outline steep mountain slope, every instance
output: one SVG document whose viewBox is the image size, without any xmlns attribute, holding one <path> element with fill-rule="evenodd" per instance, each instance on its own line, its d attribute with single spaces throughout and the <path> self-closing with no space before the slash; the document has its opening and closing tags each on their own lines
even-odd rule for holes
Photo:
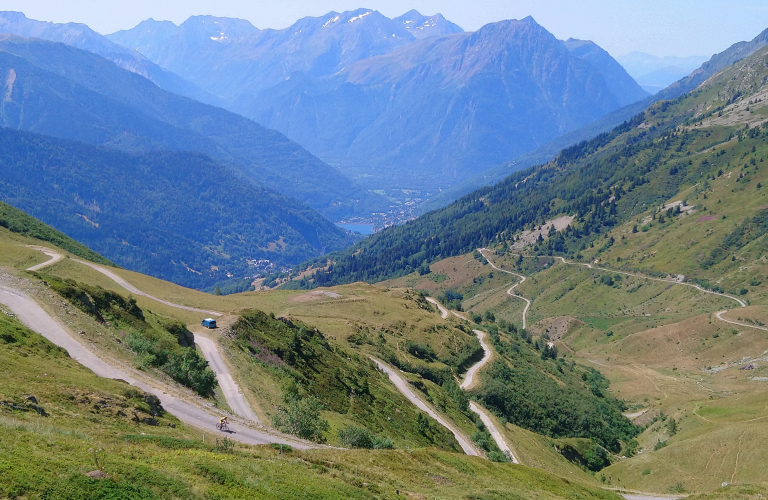
<svg viewBox="0 0 768 500">
<path fill-rule="evenodd" d="M 400 186 L 452 185 L 479 171 L 531 149 L 645 95 L 619 66 L 593 65 L 587 57 L 577 56 L 531 18 L 520 21 L 506 21 L 488 25 L 477 32 L 424 39 L 391 53 L 357 62 L 340 73 L 336 82 L 288 81 L 270 91 L 267 98 L 245 107 L 248 115 L 289 135 L 313 151 L 361 178 L 373 179 L 381 184 L 395 171 Z M 628 85 L 609 85 L 609 76 L 617 68 Z M 355 109 L 352 120 L 338 120 L 339 109 Z"/>
<path fill-rule="evenodd" d="M 459 33 L 464 31 L 461 27 L 445 19 L 442 14 L 438 14 L 431 16 L 424 16 L 414 9 L 392 20 L 403 24 L 410 33 L 417 39 L 421 39 L 435 36 Z"/>
<path fill-rule="evenodd" d="M 476 33 L 464 33 L 440 16 L 425 17 L 414 11 L 391 21 L 376 11 L 362 10 L 303 19 L 284 31 L 267 30 L 245 33 L 225 27 L 230 20 L 193 17 L 181 25 L 171 37 L 154 22 L 112 35 L 114 41 L 139 49 L 150 59 L 223 98 L 229 107 L 294 139 L 314 153 L 370 187 L 447 187 L 478 171 L 500 163 L 647 95 L 607 55 L 594 45 L 576 55 L 531 19 L 490 24 Z M 200 28 L 219 22 L 221 29 L 216 33 Z M 145 40 L 155 32 L 157 41 L 150 45 Z"/>
<path fill-rule="evenodd" d="M 23 132 L 0 129 L 3 154 L 0 163 L 2 200 L 35 216 L 128 269 L 137 270 L 192 287 L 208 286 L 231 277 L 242 277 L 256 274 L 247 260 L 267 259 L 280 265 L 347 246 L 352 238 L 310 209 L 256 185 L 200 154 L 161 152 L 139 155 L 132 155 Z"/>
<path fill-rule="evenodd" d="M 412 223 L 382 231 L 332 259 L 333 267 L 315 274 L 315 285 L 360 280 L 374 281 L 410 273 L 425 262 L 432 262 L 438 258 L 461 254 L 494 241 L 506 241 L 525 229 L 530 229 L 560 215 L 572 215 L 575 219 L 562 237 L 550 238 L 547 252 L 578 252 L 593 244 L 609 249 L 613 242 L 595 242 L 598 236 L 651 206 L 662 204 L 684 188 L 704 183 L 706 177 L 721 176 L 725 161 L 746 162 L 733 193 L 747 189 L 756 209 L 767 194 L 759 182 L 749 181 L 755 173 L 765 145 L 764 128 L 754 128 L 765 121 L 765 111 L 761 103 L 766 89 L 764 77 L 766 48 L 712 78 L 700 88 L 675 100 L 658 103 L 612 131 L 562 151 L 551 163 L 514 174 L 500 184 L 477 191 L 440 210 L 428 213 Z M 735 141 L 739 146 L 738 156 L 722 160 L 720 148 L 730 149 Z M 751 150 L 741 144 L 754 145 Z"/>
<path fill-rule="evenodd" d="M 428 210 L 444 206 L 460 197 L 484 186 L 488 186 L 501 181 L 512 173 L 536 165 L 548 162 L 564 149 L 607 132 L 641 112 L 653 103 L 663 100 L 672 100 L 696 88 L 712 76 L 732 64 L 747 57 L 768 44 L 768 29 L 749 42 L 738 42 L 722 52 L 715 55 L 692 73 L 659 92 L 645 99 L 612 112 L 597 121 L 566 134 L 532 151 L 510 161 L 489 169 L 457 186 L 440 194 L 427 206 Z"/>
<path fill-rule="evenodd" d="M 3 76 L 5 98 L 0 108 L 0 121 L 4 126 L 136 152 L 162 150 L 202 152 L 225 165 L 235 167 L 256 183 L 305 202 L 332 218 L 379 209 L 386 205 L 384 201 L 354 185 L 340 173 L 319 160 L 278 132 L 266 129 L 239 115 L 166 92 L 145 79 L 126 71 L 95 55 L 60 44 L 13 37 L 0 41 L 0 72 Z"/>
<path fill-rule="evenodd" d="M 0 12 L 0 32 L 30 38 L 36 38 L 61 43 L 97 54 L 124 69 L 143 76 L 165 90 L 207 103 L 215 104 L 219 101 L 212 94 L 202 91 L 199 87 L 171 72 L 164 70 L 144 57 L 139 52 L 125 48 L 108 40 L 85 25 L 77 23 L 59 24 L 28 19 L 22 12 Z"/>
<path fill-rule="evenodd" d="M 638 87 L 638 83 L 629 75 L 619 63 L 604 50 L 592 41 L 569 38 L 564 42 L 567 49 L 575 56 L 588 62 L 600 72 L 603 76 L 610 91 L 616 96 L 618 101 L 622 106 L 636 102 L 647 97 L 647 93 Z"/>
</svg>

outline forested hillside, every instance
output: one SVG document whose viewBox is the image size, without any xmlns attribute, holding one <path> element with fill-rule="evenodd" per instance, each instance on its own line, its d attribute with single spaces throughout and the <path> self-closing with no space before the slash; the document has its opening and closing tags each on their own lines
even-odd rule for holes
<svg viewBox="0 0 768 500">
<path fill-rule="evenodd" d="M 3 126 L 138 153 L 163 150 L 196 152 L 206 154 L 222 165 L 238 170 L 256 184 L 297 199 L 335 220 L 354 214 L 382 210 L 388 205 L 383 198 L 365 192 L 341 174 L 278 132 L 267 129 L 239 115 L 167 92 L 143 77 L 122 69 L 94 54 L 58 43 L 13 37 L 0 40 L 0 73 L 5 97 L 0 106 L 0 122 Z"/>
<path fill-rule="evenodd" d="M 113 265 L 110 261 L 64 234 L 43 223 L 26 213 L 0 201 L 0 226 L 4 227 L 12 232 L 17 233 L 51 243 L 56 246 L 70 252 L 75 255 L 96 263 L 102 264 Z"/>
<path fill-rule="evenodd" d="M 573 255 L 593 244 L 596 238 L 615 225 L 667 200 L 686 186 L 698 185 L 723 174 L 723 165 L 747 161 L 757 169 L 757 160 L 762 160 L 766 139 L 765 117 L 767 112 L 762 98 L 766 83 L 766 48 L 731 67 L 696 90 L 671 101 L 659 102 L 612 131 L 562 151 L 553 162 L 514 174 L 498 185 L 478 190 L 443 209 L 432 212 L 404 226 L 388 229 L 329 259 L 332 265 L 299 282 L 303 287 L 363 280 L 376 281 L 410 273 L 426 262 L 467 252 L 495 241 L 511 240 L 520 231 L 536 227 L 559 215 L 574 215 L 575 220 L 566 231 L 547 241 L 547 251 Z M 759 183 L 754 194 L 761 195 Z"/>
<path fill-rule="evenodd" d="M 251 276 L 257 272 L 247 260 L 266 259 L 277 265 L 284 265 L 348 246 L 354 239 L 309 208 L 256 185 L 200 154 L 161 152 L 133 155 L 24 132 L 0 129 L 0 199 L 33 215 L 124 267 L 192 287 L 208 286 L 231 277 Z"/>
</svg>

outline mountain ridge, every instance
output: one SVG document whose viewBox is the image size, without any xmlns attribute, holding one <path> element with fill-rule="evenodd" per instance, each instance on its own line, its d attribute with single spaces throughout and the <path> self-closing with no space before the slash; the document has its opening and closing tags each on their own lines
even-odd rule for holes
<svg viewBox="0 0 768 500">
<path fill-rule="evenodd" d="M 178 151 L 198 151 L 246 173 L 253 181 L 286 195 L 305 200 L 328 217 L 340 218 L 360 210 L 355 199 L 370 207 L 384 208 L 386 204 L 353 184 L 342 175 L 278 132 L 267 129 L 239 115 L 163 91 L 147 80 L 117 67 L 96 55 L 60 44 L 10 36 L 0 42 L 3 76 L 13 70 L 15 78 L 12 88 L 6 88 L 8 98 L 0 108 L 2 123 L 6 126 L 40 132 L 49 135 L 122 149 L 129 152 L 168 149 Z"/>
<path fill-rule="evenodd" d="M 219 41 L 193 35 L 184 26 L 198 21 L 186 20 L 169 40 L 153 52 L 145 50 L 150 59 L 221 96 L 228 106 L 269 127 L 282 132 L 371 189 L 388 188 L 384 172 L 397 173 L 397 188 L 435 186 L 443 188 L 467 176 L 466 169 L 478 170 L 498 164 L 645 95 L 618 64 L 606 64 L 572 54 L 532 19 L 488 24 L 475 33 L 463 33 L 437 16 L 428 18 L 413 11 L 392 20 L 368 8 L 301 19 L 285 30 L 259 30 L 247 35 Z M 394 71 L 391 59 L 413 50 L 412 59 L 423 56 L 425 43 L 445 52 L 443 60 Z M 506 52 L 542 50 L 540 68 L 526 67 L 520 72 Z M 417 39 L 406 26 L 422 23 L 438 29 L 438 35 Z M 386 73 L 373 64 L 389 64 L 390 79 L 364 80 L 364 72 Z M 569 82 L 553 83 L 546 57 L 557 57 L 555 74 Z M 535 23 L 539 40 L 522 41 L 523 25 L 532 30 Z M 477 144 L 490 141 L 489 155 L 481 154 Z M 126 31 L 110 37 L 130 45 Z M 433 108 L 416 115 L 417 108 L 425 103 Z M 477 69 L 472 75 L 461 71 L 474 63 Z M 497 60 L 482 55 L 485 49 L 492 51 Z M 143 36 L 141 28 L 134 28 L 133 36 Z M 439 86 L 447 81 L 455 86 L 448 89 Z M 536 123 L 537 129 L 529 132 L 529 123 Z M 454 76 L 450 68 L 459 60 Z M 611 57 L 595 49 L 603 59 Z M 476 75 L 470 87 L 465 81 Z M 524 137 L 513 144 L 514 136 Z M 512 40 L 516 32 L 522 40 Z M 492 130 L 500 124 L 505 130 Z"/>
<path fill-rule="evenodd" d="M 13 34 L 27 38 L 35 38 L 61 43 L 97 54 L 124 69 L 140 75 L 166 90 L 210 104 L 218 104 L 218 99 L 189 81 L 173 73 L 164 70 L 134 50 L 128 50 L 90 29 L 87 25 L 80 23 L 68 23 L 60 24 L 29 19 L 22 12 L 2 11 L 0 15 L 0 32 Z"/>
</svg>

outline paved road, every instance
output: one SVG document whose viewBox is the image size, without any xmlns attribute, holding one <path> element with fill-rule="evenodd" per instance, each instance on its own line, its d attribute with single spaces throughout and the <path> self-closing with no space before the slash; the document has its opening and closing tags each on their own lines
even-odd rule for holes
<svg viewBox="0 0 768 500">
<path fill-rule="evenodd" d="M 484 409 L 474 402 L 470 402 L 470 408 L 474 413 L 478 414 L 494 440 L 497 444 L 502 452 L 509 458 L 512 463 L 519 464 L 518 460 L 504 439 L 502 435 L 496 427 L 490 417 Z"/>
<path fill-rule="evenodd" d="M 571 265 L 580 265 L 591 269 L 595 269 L 618 274 L 640 278 L 653 281 L 665 282 L 671 284 L 691 287 L 705 293 L 721 296 L 735 301 L 742 307 L 746 307 L 747 303 L 738 298 L 728 294 L 716 292 L 704 289 L 700 285 L 696 284 L 687 283 L 670 279 L 658 278 L 632 273 L 604 268 L 587 263 L 568 262 L 562 257 L 559 256 L 554 258 L 556 258 L 561 260 L 564 264 Z"/>
<path fill-rule="evenodd" d="M 28 268 L 27 271 L 36 271 L 43 268 L 53 264 L 63 259 L 65 257 L 61 254 L 47 248 L 38 246 L 28 245 L 28 247 L 41 252 L 52 258 L 44 262 Z"/>
<path fill-rule="evenodd" d="M 621 496 L 628 500 L 677 500 L 684 497 L 676 496 L 663 496 L 665 497 L 643 495 L 621 494 Z"/>
<path fill-rule="evenodd" d="M 26 326 L 42 335 L 53 343 L 65 349 L 71 357 L 101 377 L 122 380 L 146 392 L 157 396 L 165 409 L 187 424 L 218 434 L 214 427 L 220 415 L 203 409 L 183 401 L 141 381 L 135 379 L 126 372 L 106 363 L 74 338 L 30 297 L 20 292 L 0 285 L 0 302 L 10 309 Z M 240 442 L 253 445 L 273 443 L 283 443 L 299 449 L 309 449 L 317 446 L 311 444 L 273 435 L 232 422 L 230 426 L 230 432 L 223 435 Z"/>
<path fill-rule="evenodd" d="M 155 301 L 171 307 L 194 312 L 198 312 L 209 315 L 216 316 L 222 316 L 221 312 L 207 310 L 176 304 L 153 296 L 143 292 L 115 273 L 106 268 L 93 263 L 78 259 L 71 259 L 79 263 L 87 266 L 103 274 L 111 279 L 131 293 L 140 296 L 146 297 Z"/>
<path fill-rule="evenodd" d="M 514 289 L 525 281 L 526 277 L 520 274 L 505 270 L 498 267 L 494 264 L 484 252 L 490 252 L 490 250 L 485 248 L 480 248 L 478 250 L 493 268 L 497 270 L 520 278 L 521 280 L 507 290 L 507 294 L 511 296 L 525 301 L 526 303 L 522 316 L 522 328 L 526 329 L 527 313 L 531 304 L 530 300 L 514 293 Z"/>
<path fill-rule="evenodd" d="M 481 456 L 480 452 L 476 449 L 474 445 L 467 439 L 458 430 L 423 401 L 414 394 L 408 383 L 397 374 L 394 369 L 378 359 L 371 357 L 378 367 L 387 374 L 390 380 L 397 389 L 402 394 L 413 404 L 437 421 L 448 430 L 452 432 L 465 454 L 473 456 Z"/>
<path fill-rule="evenodd" d="M 490 417 L 484 409 L 474 402 L 470 402 L 470 410 L 477 414 L 488 430 L 491 436 L 497 444 L 501 451 L 509 457 L 512 463 L 519 464 L 518 460 Z M 491 349 L 485 342 L 485 332 L 475 329 L 473 331 L 477 336 L 482 348 L 484 352 L 483 358 L 468 369 L 463 382 L 460 385 L 460 389 L 467 390 L 475 385 L 475 374 L 491 359 L 492 353 Z M 432 303 L 438 306 L 441 312 L 443 318 L 447 318 L 448 312 L 438 301 L 432 298 L 426 298 Z M 467 319 L 454 311 L 450 311 L 457 317 L 466 321 Z"/>
<path fill-rule="evenodd" d="M 470 402 L 470 410 L 477 414 L 481 419 L 501 451 L 507 455 L 513 463 L 518 464 L 518 460 L 495 425 L 490 417 L 484 409 L 474 402 Z M 479 330 L 473 330 L 477 337 L 484 351 L 484 356 L 479 362 L 471 366 L 467 372 L 464 380 L 460 386 L 462 389 L 467 390 L 474 385 L 474 377 L 477 371 L 489 362 L 492 353 L 491 349 L 485 342 L 485 333 Z"/>
<path fill-rule="evenodd" d="M 480 330 L 472 330 L 477 336 L 482 348 L 484 352 L 483 358 L 477 363 L 471 366 L 467 371 L 464 380 L 460 386 L 461 389 L 468 390 L 474 386 L 474 377 L 477 371 L 485 365 L 491 359 L 491 349 L 484 341 L 485 333 Z"/>
<path fill-rule="evenodd" d="M 207 337 L 198 334 L 195 337 L 195 342 L 200 348 L 209 365 L 216 375 L 218 384 L 221 389 L 224 396 L 233 413 L 247 420 L 257 423 L 260 421 L 247 402 L 239 387 L 233 379 L 218 350 L 216 345 L 216 341 Z"/>
<path fill-rule="evenodd" d="M 218 383 L 229 406 L 234 414 L 258 424 L 259 420 L 251 408 L 232 376 L 229 370 L 221 357 L 215 340 L 197 334 L 195 339 L 209 365 L 216 375 Z M 73 259 L 74 261 L 90 267 L 111 279 L 131 293 L 135 295 L 143 296 L 172 307 L 217 316 L 223 316 L 220 312 L 204 310 L 177 304 L 157 298 L 143 292 L 115 273 L 108 269 L 98 265 L 78 259 Z M 51 260 L 33 267 L 38 269 L 54 263 L 60 260 L 64 257 L 53 250 L 42 247 L 30 247 L 41 251 L 52 257 Z M 34 270 L 32 267 L 27 270 Z"/>
<path fill-rule="evenodd" d="M 447 309 L 435 299 L 427 296 L 426 300 L 431 303 L 435 305 L 439 310 L 441 314 L 441 318 L 444 319 L 448 318 L 449 313 Z"/>
</svg>

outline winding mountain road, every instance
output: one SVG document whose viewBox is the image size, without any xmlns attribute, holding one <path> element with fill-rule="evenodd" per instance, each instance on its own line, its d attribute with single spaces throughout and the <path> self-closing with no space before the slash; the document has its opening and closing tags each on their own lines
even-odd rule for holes
<svg viewBox="0 0 768 500">
<path fill-rule="evenodd" d="M 197 334 L 194 341 L 199 347 L 209 365 L 216 375 L 218 383 L 226 401 L 234 414 L 259 425 L 259 420 L 248 403 L 223 360 L 219 351 L 215 340 L 203 335 Z M 132 294 L 145 297 L 171 307 L 221 317 L 223 313 L 173 303 L 142 292 L 123 278 L 110 270 L 96 264 L 78 259 L 71 260 L 87 266 L 101 273 L 109 278 Z M 43 252 L 52 258 L 48 261 L 29 268 L 28 270 L 37 270 L 60 261 L 64 256 L 56 251 L 43 247 L 29 247 Z"/>
<path fill-rule="evenodd" d="M 464 390 L 470 390 L 475 384 L 474 378 L 477 371 L 485 365 L 490 360 L 492 353 L 490 347 L 484 342 L 485 332 L 475 329 L 473 331 L 476 335 L 484 352 L 483 358 L 477 363 L 471 366 L 467 371 L 463 382 L 461 383 L 460 388 Z"/>
<path fill-rule="evenodd" d="M 71 259 L 74 261 L 89 267 L 108 277 L 109 278 L 132 294 L 145 297 L 162 304 L 175 308 L 220 317 L 223 313 L 215 311 L 207 310 L 173 303 L 153 296 L 143 292 L 115 273 L 103 267 L 93 263 L 78 259 Z"/>
<path fill-rule="evenodd" d="M 531 301 L 528 299 L 514 293 L 515 288 L 525 282 L 526 277 L 520 274 L 505 270 L 495 265 L 484 252 L 490 252 L 490 250 L 486 248 L 480 248 L 478 250 L 488 262 L 491 267 L 501 272 L 509 274 L 520 278 L 520 281 L 507 290 L 507 294 L 515 298 L 521 299 L 527 303 L 522 314 L 522 328 L 525 329 L 527 325 L 527 313 L 531 305 Z"/>
<path fill-rule="evenodd" d="M 41 252 L 52 258 L 46 261 L 28 268 L 27 267 L 27 271 L 36 271 L 43 268 L 53 264 L 63 259 L 65 257 L 61 254 L 44 247 L 29 245 L 27 247 Z"/>
<path fill-rule="evenodd" d="M 53 343 L 65 349 L 74 360 L 92 371 L 98 376 L 121 380 L 159 398 L 163 407 L 182 421 L 192 426 L 218 433 L 214 428 L 218 415 L 181 400 L 156 387 L 133 378 L 126 372 L 108 364 L 73 337 L 29 296 L 9 287 L 0 286 L 0 302 L 13 312 L 21 322 Z M 226 434 L 228 438 L 247 444 L 255 445 L 274 443 L 286 444 L 299 449 L 307 449 L 317 447 L 315 445 L 259 431 L 233 421 L 230 425 L 230 432 Z"/>
<path fill-rule="evenodd" d="M 757 329 L 765 331 L 768 331 L 768 328 L 760 326 L 752 325 L 723 318 L 721 315 L 729 311 L 727 310 L 723 310 L 716 313 L 715 312 L 715 316 L 720 320 L 726 323 Z"/>
<path fill-rule="evenodd" d="M 380 360 L 371 356 L 370 358 L 374 361 L 379 368 L 387 374 L 390 380 L 400 393 L 419 409 L 426 413 L 444 427 L 453 433 L 457 441 L 466 455 L 476 456 L 480 456 L 480 453 L 472 443 L 463 436 L 464 435 L 423 401 L 415 395 L 406 381 L 401 377 L 389 366 Z"/>
<path fill-rule="evenodd" d="M 700 285 L 696 284 L 687 283 L 670 279 L 658 278 L 632 273 L 604 268 L 587 263 L 567 262 L 563 257 L 557 256 L 556 259 L 560 259 L 564 264 L 582 266 L 592 269 L 602 270 L 602 271 L 634 277 L 654 281 L 663 282 L 675 285 L 679 285 L 691 287 L 705 293 L 721 296 L 736 301 L 741 307 L 745 307 L 748 305 L 743 300 L 728 294 L 716 292 L 702 288 Z"/>
<path fill-rule="evenodd" d="M 437 307 L 441 314 L 441 318 L 443 319 L 447 319 L 449 314 L 449 311 L 441 304 L 435 299 L 431 297 L 426 297 L 426 300 L 431 303 Z"/>
<path fill-rule="evenodd" d="M 478 415 L 501 451 L 508 457 L 512 463 L 519 464 L 519 461 L 493 422 L 490 416 L 485 409 L 475 402 L 470 402 L 469 408 L 473 412 Z M 485 332 L 475 329 L 473 331 L 477 337 L 484 352 L 483 358 L 468 369 L 463 380 L 460 385 L 461 390 L 468 390 L 476 385 L 476 373 L 489 362 L 492 356 L 492 351 L 485 341 Z M 448 310 L 434 298 L 428 297 L 426 300 L 437 306 L 443 319 L 447 318 L 449 314 Z M 442 419 L 438 419 L 437 416 L 430 413 L 431 416 L 443 424 L 446 428 L 452 429 Z M 457 317 L 465 321 L 469 320 L 454 311 L 450 311 Z M 397 376 L 391 369 L 387 368 L 390 374 L 390 379 Z M 411 399 L 398 384 L 395 384 L 410 401 Z M 381 368 L 382 364 L 379 361 L 374 359 Z M 406 386 L 403 387 L 410 392 L 410 389 Z"/>
</svg>

